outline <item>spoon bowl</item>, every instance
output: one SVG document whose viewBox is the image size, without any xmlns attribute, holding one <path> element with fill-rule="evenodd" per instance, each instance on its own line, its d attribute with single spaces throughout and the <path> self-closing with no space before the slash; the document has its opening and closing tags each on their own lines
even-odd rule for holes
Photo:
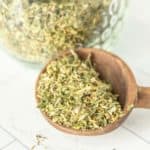
<svg viewBox="0 0 150 150">
<path fill-rule="evenodd" d="M 47 121 L 56 128 L 64 132 L 73 134 L 85 136 L 98 135 L 104 134 L 112 131 L 121 125 L 121 124 L 128 116 L 134 107 L 150 108 L 150 88 L 142 87 L 137 86 L 136 81 L 133 74 L 131 70 L 123 60 L 122 60 L 117 56 L 109 52 L 105 51 L 101 49 L 85 48 L 83 48 L 76 51 L 80 59 L 85 60 L 90 54 L 91 56 L 91 61 L 94 65 L 96 71 L 101 75 L 101 79 L 105 80 L 111 84 L 113 88 L 113 92 L 119 95 L 118 99 L 120 103 L 125 114 L 125 115 L 120 118 L 120 119 L 113 123 L 108 125 L 105 127 L 94 130 L 86 130 L 86 131 L 71 129 L 73 128 L 68 128 L 57 124 L 57 123 L 52 122 L 51 118 L 45 113 L 41 111 L 41 112 Z M 39 75 L 38 80 L 37 78 L 36 88 L 36 90 L 38 85 L 39 79 L 41 74 L 45 72 L 48 64 L 52 62 L 50 61 L 43 69 Z M 60 59 L 58 58 L 61 57 L 71 54 L 70 52 L 65 52 L 60 56 L 56 59 Z M 37 89 L 36 92 L 36 98 L 38 104 L 40 100 L 37 96 Z"/>
</svg>

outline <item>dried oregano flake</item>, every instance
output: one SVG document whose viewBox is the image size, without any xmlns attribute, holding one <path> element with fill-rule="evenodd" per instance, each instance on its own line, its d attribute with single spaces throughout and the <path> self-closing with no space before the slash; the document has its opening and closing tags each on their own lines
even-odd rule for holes
<svg viewBox="0 0 150 150">
<path fill-rule="evenodd" d="M 49 116 L 53 122 L 63 126 L 79 130 L 94 129 L 102 128 L 114 122 L 124 115 L 120 104 L 117 99 L 118 97 L 117 95 L 112 93 L 112 86 L 104 81 L 100 80 L 99 77 L 100 76 L 94 69 L 90 61 L 90 57 L 84 61 L 80 60 L 74 52 L 72 55 L 61 58 L 57 60 L 52 61 L 47 67 L 45 72 L 40 75 L 40 77 L 37 88 L 37 97 L 40 99 L 39 108 Z"/>
</svg>

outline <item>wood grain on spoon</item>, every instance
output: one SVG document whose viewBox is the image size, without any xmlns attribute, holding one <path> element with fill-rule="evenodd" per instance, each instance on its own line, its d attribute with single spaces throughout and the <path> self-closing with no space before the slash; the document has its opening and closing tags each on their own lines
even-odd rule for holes
<svg viewBox="0 0 150 150">
<path fill-rule="evenodd" d="M 119 94 L 119 100 L 122 107 L 125 112 L 125 115 L 117 121 L 103 128 L 101 128 L 94 130 L 87 130 L 85 131 L 77 130 L 65 127 L 57 124 L 51 121 L 51 117 L 50 119 L 47 114 L 43 112 L 41 112 L 46 120 L 52 125 L 56 128 L 64 132 L 73 134 L 78 135 L 86 136 L 95 135 L 99 135 L 107 133 L 115 129 L 120 126 L 123 121 L 127 118 L 130 113 L 132 109 L 132 107 L 130 111 L 129 108 L 130 106 L 135 105 L 138 107 L 150 108 L 150 88 L 138 88 L 136 81 L 132 72 L 130 69 L 123 60 L 122 60 L 117 56 L 101 49 L 83 48 L 76 51 L 78 55 L 81 59 L 86 59 L 91 53 L 91 59 L 93 64 L 94 64 L 96 71 L 100 74 L 102 79 L 111 83 L 115 93 Z M 47 65 L 52 62 L 50 61 L 43 69 L 39 75 L 38 80 L 37 78 L 36 89 L 38 84 L 38 83 L 41 73 L 45 72 Z M 60 58 L 69 54 L 69 52 L 64 52 L 66 53 L 61 54 Z M 37 96 L 37 91 L 36 94 L 36 99 L 38 104 L 40 101 Z"/>
</svg>

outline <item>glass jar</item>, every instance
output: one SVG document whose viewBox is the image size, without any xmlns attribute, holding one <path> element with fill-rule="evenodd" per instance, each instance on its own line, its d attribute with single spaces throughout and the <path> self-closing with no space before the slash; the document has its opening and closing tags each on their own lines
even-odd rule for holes
<svg viewBox="0 0 150 150">
<path fill-rule="evenodd" d="M 75 49 L 79 47 L 95 47 L 108 48 L 114 40 L 119 31 L 121 27 L 125 10 L 127 6 L 127 0 L 0 0 L 0 40 L 7 48 L 11 53 L 20 58 L 27 61 L 37 63 L 44 63 L 48 60 L 55 56 L 58 52 L 66 50 Z"/>
</svg>

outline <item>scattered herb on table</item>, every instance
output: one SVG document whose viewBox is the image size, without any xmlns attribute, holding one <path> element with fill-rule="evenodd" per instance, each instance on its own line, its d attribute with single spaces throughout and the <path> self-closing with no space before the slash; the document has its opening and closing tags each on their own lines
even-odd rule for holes
<svg viewBox="0 0 150 150">
<path fill-rule="evenodd" d="M 41 74 L 38 82 L 37 91 L 37 96 L 40 101 L 39 104 L 39 108 L 49 116 L 53 122 L 63 126 L 79 130 L 83 130 L 94 129 L 102 128 L 114 122 L 120 118 L 123 114 L 121 106 L 117 99 L 118 99 L 118 95 L 112 93 L 112 86 L 99 78 L 100 76 L 95 70 L 91 62 L 89 57 L 84 61 L 79 59 L 76 53 L 72 52 L 71 56 L 66 56 L 56 60 L 51 61 L 48 65 L 45 72 Z"/>
<path fill-rule="evenodd" d="M 43 149 L 47 150 L 45 149 L 47 149 L 45 145 L 43 145 L 43 143 L 46 139 L 47 141 L 47 138 L 39 134 L 37 134 L 36 137 L 36 144 L 31 147 L 31 150 L 36 150 L 38 148 L 36 147 L 43 146 Z"/>
</svg>

